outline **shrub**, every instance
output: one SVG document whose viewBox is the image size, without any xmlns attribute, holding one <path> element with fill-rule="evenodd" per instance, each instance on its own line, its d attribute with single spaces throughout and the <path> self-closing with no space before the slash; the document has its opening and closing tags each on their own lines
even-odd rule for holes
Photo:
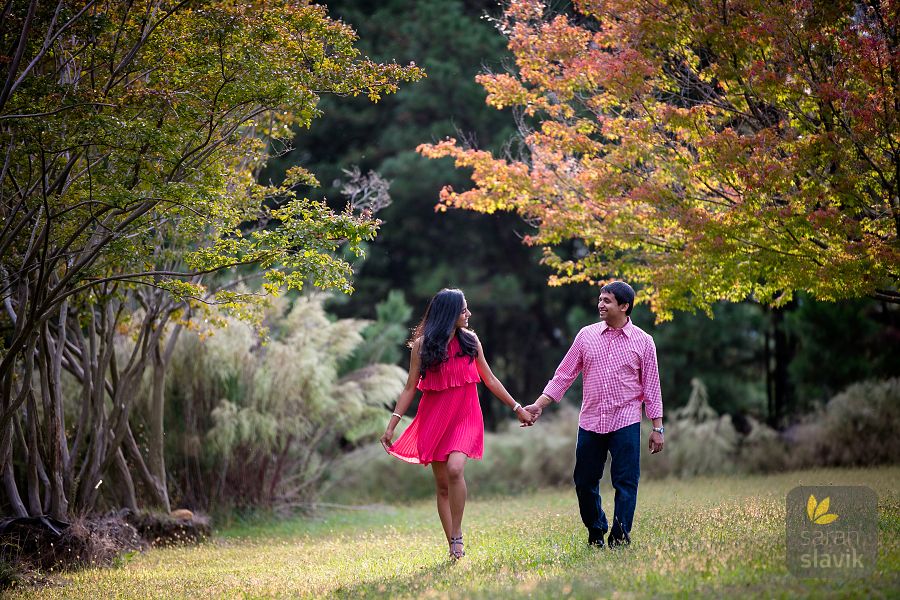
<svg viewBox="0 0 900 600">
<path fill-rule="evenodd" d="M 900 456 L 900 438 L 895 431 L 900 419 L 900 377 L 886 380 L 861 382 L 850 386 L 830 400 L 822 410 L 786 432 L 792 449 L 789 466 L 796 468 L 815 466 L 866 466 L 896 462 Z"/>
</svg>

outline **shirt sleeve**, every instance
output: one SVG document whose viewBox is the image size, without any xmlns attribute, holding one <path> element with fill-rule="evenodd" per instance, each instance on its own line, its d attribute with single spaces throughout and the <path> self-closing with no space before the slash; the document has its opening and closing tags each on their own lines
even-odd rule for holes
<svg viewBox="0 0 900 600">
<path fill-rule="evenodd" d="M 553 377 L 548 383 L 542 393 L 557 402 L 560 402 L 565 393 L 577 377 L 582 372 L 583 361 L 582 356 L 583 352 L 583 336 L 581 330 L 576 336 L 570 348 L 558 367 Z"/>
<path fill-rule="evenodd" d="M 643 391 L 643 399 L 646 416 L 651 419 L 662 418 L 663 414 L 661 391 L 655 345 L 651 337 L 646 345 L 641 360 L 641 379 Z"/>
</svg>

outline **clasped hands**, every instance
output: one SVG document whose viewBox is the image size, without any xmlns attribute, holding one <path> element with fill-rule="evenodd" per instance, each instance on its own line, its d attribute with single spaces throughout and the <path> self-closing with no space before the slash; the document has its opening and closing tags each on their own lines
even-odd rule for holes
<svg viewBox="0 0 900 600">
<path fill-rule="evenodd" d="M 534 425 L 542 413 L 543 408 L 540 397 L 536 402 L 522 408 L 533 416 L 530 421 L 520 416 L 520 427 L 529 427 Z M 655 431 L 651 433 L 649 441 L 649 449 L 652 455 L 661 452 L 664 447 L 664 439 L 662 434 Z"/>
<path fill-rule="evenodd" d="M 542 407 L 536 402 L 534 403 L 523 407 L 525 412 L 531 415 L 530 420 L 523 416 L 518 414 L 520 422 L 520 427 L 529 427 L 534 425 L 542 413 Z"/>
<path fill-rule="evenodd" d="M 520 422 L 520 427 L 525 427 L 533 425 L 536 418 L 534 414 L 526 407 L 519 407 L 515 413 Z"/>
</svg>

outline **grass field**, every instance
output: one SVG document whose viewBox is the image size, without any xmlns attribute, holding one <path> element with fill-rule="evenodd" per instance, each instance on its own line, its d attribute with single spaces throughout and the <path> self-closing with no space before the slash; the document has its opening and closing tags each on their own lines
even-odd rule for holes
<svg viewBox="0 0 900 600">
<path fill-rule="evenodd" d="M 54 586 L 10 594 L 15 598 L 310 597 L 433 597 L 474 598 L 526 596 L 536 598 L 655 597 L 900 597 L 900 467 L 863 470 L 817 470 L 762 477 L 707 478 L 687 481 L 646 481 L 641 484 L 631 548 L 595 550 L 586 546 L 572 490 L 550 490 L 517 497 L 480 498 L 472 489 L 464 526 L 467 556 L 457 563 L 450 562 L 432 503 L 354 511 L 337 510 L 312 519 L 238 527 L 222 531 L 213 542 L 197 547 L 153 550 L 129 559 L 119 568 L 87 570 L 58 576 Z M 797 579 L 787 571 L 785 557 L 785 496 L 796 485 L 869 485 L 879 496 L 879 560 L 873 577 L 855 580 Z M 604 487 L 604 499 L 613 498 Z"/>
</svg>

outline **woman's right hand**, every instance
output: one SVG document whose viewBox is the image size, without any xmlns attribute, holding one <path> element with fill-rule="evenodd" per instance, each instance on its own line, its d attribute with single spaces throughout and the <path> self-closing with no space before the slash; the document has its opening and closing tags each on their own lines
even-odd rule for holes
<svg viewBox="0 0 900 600">
<path fill-rule="evenodd" d="M 391 443 L 394 433 L 394 429 L 389 427 L 384 433 L 380 439 L 380 441 L 385 450 L 388 451 L 390 450 L 392 444 Z"/>
</svg>

